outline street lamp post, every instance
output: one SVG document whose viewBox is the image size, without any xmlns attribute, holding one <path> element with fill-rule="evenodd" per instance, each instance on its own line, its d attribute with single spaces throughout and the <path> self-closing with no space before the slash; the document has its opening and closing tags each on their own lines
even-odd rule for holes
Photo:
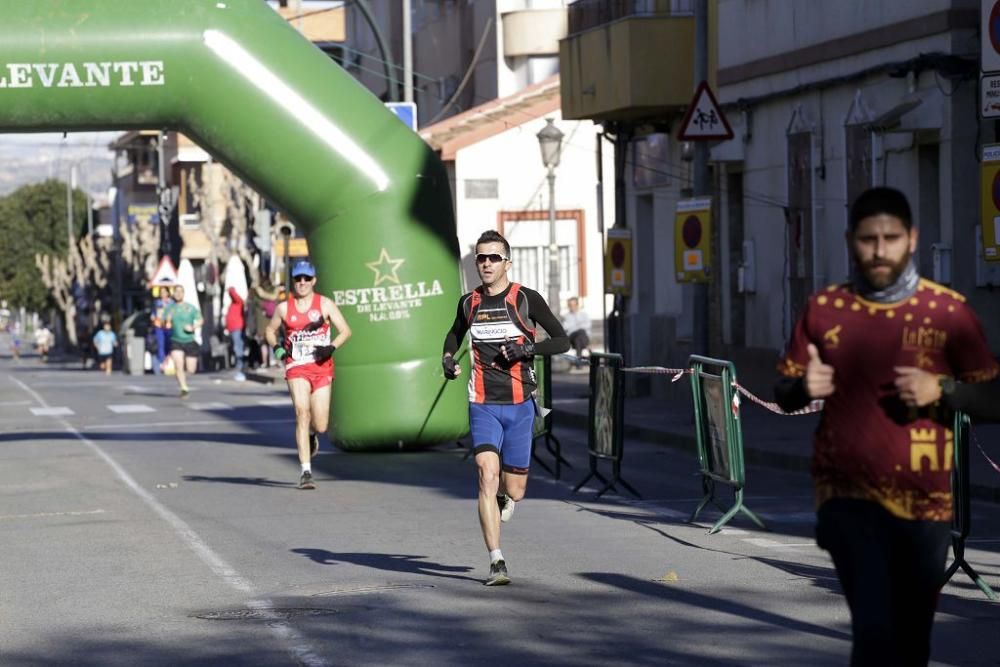
<svg viewBox="0 0 1000 667">
<path fill-rule="evenodd" d="M 546 126 L 537 135 L 541 151 L 543 164 L 547 169 L 547 177 L 549 188 L 549 267 L 548 298 L 549 306 L 556 313 L 560 313 L 560 283 L 559 252 L 556 235 L 555 192 L 555 168 L 559 165 L 561 154 L 561 143 L 564 135 L 554 124 L 553 119 L 548 117 Z"/>
</svg>

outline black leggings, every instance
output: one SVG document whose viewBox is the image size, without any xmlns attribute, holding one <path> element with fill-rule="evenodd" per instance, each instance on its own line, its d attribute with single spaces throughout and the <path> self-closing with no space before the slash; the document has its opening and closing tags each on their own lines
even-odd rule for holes
<svg viewBox="0 0 1000 667">
<path fill-rule="evenodd" d="M 837 498 L 825 502 L 818 511 L 817 542 L 820 547 L 830 552 L 851 612 L 853 641 L 851 666 L 879 665 L 926 666 L 929 660 L 932 625 L 940 590 L 944 582 L 945 562 L 950 541 L 950 524 L 945 522 L 905 520 L 895 517 L 877 503 L 863 500 Z"/>
</svg>

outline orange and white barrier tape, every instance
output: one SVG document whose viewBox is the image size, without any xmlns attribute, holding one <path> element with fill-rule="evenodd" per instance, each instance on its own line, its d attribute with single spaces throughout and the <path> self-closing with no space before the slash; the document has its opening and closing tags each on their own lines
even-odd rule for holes
<svg viewBox="0 0 1000 667">
<path fill-rule="evenodd" d="M 774 413 L 787 416 L 793 416 L 810 414 L 822 411 L 824 403 L 822 400 L 813 400 L 807 407 L 791 412 L 787 412 L 780 408 L 776 403 L 762 400 L 737 382 L 734 382 L 733 385 L 739 393 L 745 396 L 755 403 Z"/>
</svg>

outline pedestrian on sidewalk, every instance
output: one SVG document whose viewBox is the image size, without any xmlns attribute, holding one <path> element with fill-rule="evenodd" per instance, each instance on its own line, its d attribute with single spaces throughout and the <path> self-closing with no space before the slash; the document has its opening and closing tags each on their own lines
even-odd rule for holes
<svg viewBox="0 0 1000 667">
<path fill-rule="evenodd" d="M 234 286 L 227 289 L 231 300 L 227 311 L 225 323 L 226 330 L 231 338 L 236 369 L 233 379 L 237 381 L 244 381 L 246 378 L 243 372 L 244 366 L 244 338 L 245 318 L 244 311 L 246 303 Z"/>
<path fill-rule="evenodd" d="M 471 332 L 471 369 L 469 383 L 469 416 L 472 445 L 479 476 L 478 508 L 480 525 L 490 560 L 490 573 L 485 585 L 503 585 L 511 582 L 500 546 L 500 522 L 509 520 L 517 502 L 523 499 L 531 460 L 532 429 L 537 408 L 532 397 L 537 385 L 533 369 L 533 356 L 564 353 L 570 346 L 564 329 L 542 297 L 535 291 L 510 281 L 507 274 L 511 265 L 509 244 L 498 232 L 486 230 L 477 241 L 475 259 L 481 286 L 461 297 L 454 322 L 445 338 L 442 361 L 445 377 L 450 380 L 459 376 L 461 369 L 454 357 L 466 334 Z M 547 340 L 535 343 L 535 325 L 540 325 L 549 336 Z"/>
<path fill-rule="evenodd" d="M 180 390 L 180 398 L 187 398 L 190 392 L 187 382 L 187 376 L 196 374 L 201 346 L 197 343 L 195 333 L 204 324 L 200 311 L 192 304 L 184 301 L 185 289 L 179 285 L 173 288 L 173 303 L 166 309 L 166 326 L 171 330 L 170 343 L 170 353 Z"/>
<path fill-rule="evenodd" d="M 300 260 L 292 267 L 293 295 L 277 306 L 265 332 L 266 341 L 273 349 L 276 359 L 285 361 L 285 376 L 296 417 L 295 438 L 301 469 L 298 489 L 315 489 L 310 460 L 319 450 L 319 433 L 327 432 L 334 372 L 333 354 L 346 343 L 352 332 L 336 304 L 330 299 L 315 292 L 316 269 L 308 260 Z M 283 325 L 284 339 L 279 345 L 277 335 Z M 336 336 L 331 342 L 331 327 L 336 330 Z"/>
<path fill-rule="evenodd" d="M 897 388 L 898 368 L 912 367 L 971 383 L 994 379 L 1000 370 L 990 351 L 978 319 L 960 294 L 920 277 L 913 260 L 918 236 L 905 195 L 895 189 L 880 187 L 863 192 L 852 205 L 846 238 L 855 268 L 848 284 L 831 286 L 811 296 L 798 319 L 779 370 L 783 377 L 774 390 L 779 404 L 786 412 L 801 408 L 816 398 L 826 401 L 814 440 L 813 469 L 817 502 L 817 544 L 830 553 L 851 612 L 853 641 L 851 665 L 927 665 L 933 617 L 944 578 L 946 553 L 951 540 L 952 493 L 950 484 L 951 416 L 942 405 L 916 406 L 908 393 Z"/>
<path fill-rule="evenodd" d="M 110 375 L 112 371 L 114 349 L 118 347 L 118 340 L 117 335 L 113 332 L 110 320 L 105 320 L 101 329 L 94 334 L 93 339 L 93 345 L 96 351 L 98 364 L 98 368 L 104 371 L 106 375 Z"/>
<path fill-rule="evenodd" d="M 568 335 L 570 345 L 575 351 L 577 357 L 575 365 L 579 367 L 583 365 L 583 350 L 589 351 L 591 321 L 589 315 L 579 307 L 579 298 L 574 296 L 567 300 L 568 311 L 563 317 L 563 326 Z"/>
</svg>

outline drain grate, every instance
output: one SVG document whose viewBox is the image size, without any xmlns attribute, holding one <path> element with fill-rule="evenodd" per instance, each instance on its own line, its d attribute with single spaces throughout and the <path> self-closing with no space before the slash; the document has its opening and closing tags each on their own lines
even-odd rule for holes
<svg viewBox="0 0 1000 667">
<path fill-rule="evenodd" d="M 249 620 L 272 621 L 303 617 L 333 615 L 338 612 L 332 609 L 310 608 L 292 608 L 241 609 L 212 611 L 192 615 L 196 618 L 206 620 L 236 621 Z"/>
<path fill-rule="evenodd" d="M 434 588 L 435 586 L 431 584 L 390 584 L 386 585 L 340 589 L 312 594 L 310 597 L 319 597 L 342 596 L 375 593 L 404 589 L 415 589 Z"/>
</svg>

